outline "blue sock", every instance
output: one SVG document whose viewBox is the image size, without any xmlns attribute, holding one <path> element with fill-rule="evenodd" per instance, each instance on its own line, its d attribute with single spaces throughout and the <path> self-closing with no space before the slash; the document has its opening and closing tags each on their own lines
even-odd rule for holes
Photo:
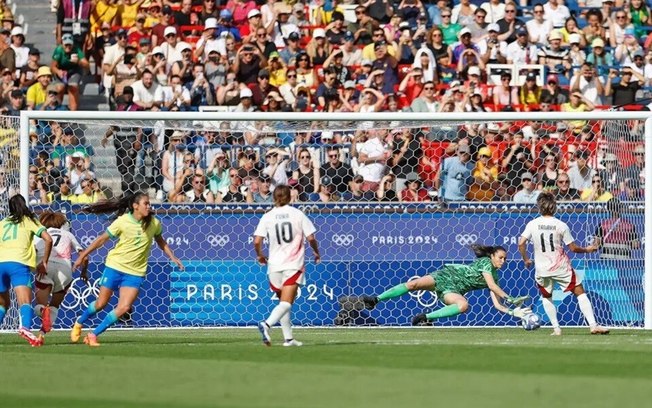
<svg viewBox="0 0 652 408">
<path fill-rule="evenodd" d="M 107 329 L 118 321 L 118 317 L 114 309 L 113 311 L 109 312 L 97 328 L 93 330 L 93 335 L 94 333 L 97 337 L 101 334 Z"/>
<path fill-rule="evenodd" d="M 3 321 L 6 314 L 6 308 L 4 306 L 0 306 L 0 325 L 1 325 Z"/>
<path fill-rule="evenodd" d="M 82 324 L 83 324 L 91 317 L 97 313 L 97 311 L 95 305 L 95 301 L 94 301 L 89 304 L 87 308 L 83 313 L 77 320 L 77 323 Z"/>
<path fill-rule="evenodd" d="M 28 330 L 31 329 L 31 324 L 33 316 L 33 309 L 31 305 L 29 304 L 24 304 L 20 306 L 20 311 L 21 327 L 28 329 Z"/>
</svg>

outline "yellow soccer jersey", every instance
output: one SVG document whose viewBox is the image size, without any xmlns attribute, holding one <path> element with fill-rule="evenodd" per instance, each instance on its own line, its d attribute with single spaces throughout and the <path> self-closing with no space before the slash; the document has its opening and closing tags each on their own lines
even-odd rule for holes
<svg viewBox="0 0 652 408">
<path fill-rule="evenodd" d="M 142 223 L 136 220 L 130 212 L 121 216 L 112 223 L 107 229 L 107 233 L 113 238 L 119 238 L 117 245 L 109 252 L 106 261 L 106 266 L 127 274 L 139 276 L 145 276 L 147 267 L 147 263 L 151 250 L 152 244 L 154 237 L 162 235 L 162 225 L 158 219 L 153 218 L 147 230 L 143 232 Z"/>
<path fill-rule="evenodd" d="M 7 218 L 0 222 L 0 262 L 17 262 L 28 266 L 32 268 L 36 268 L 36 252 L 33 243 L 34 236 L 40 237 L 42 232 L 46 230 L 39 222 L 26 217 L 24 217 L 21 223 L 16 224 L 12 222 Z"/>
</svg>

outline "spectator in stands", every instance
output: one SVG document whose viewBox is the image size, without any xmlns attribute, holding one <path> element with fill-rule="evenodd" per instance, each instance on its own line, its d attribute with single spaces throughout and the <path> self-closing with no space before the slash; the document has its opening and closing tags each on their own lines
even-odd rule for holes
<svg viewBox="0 0 652 408">
<path fill-rule="evenodd" d="M 631 65 L 634 61 L 633 59 L 637 52 L 639 51 L 644 53 L 641 46 L 638 42 L 638 39 L 635 34 L 635 29 L 629 28 L 624 30 L 624 39 L 622 44 L 616 48 L 614 53 L 615 59 L 618 62 L 622 65 Z"/>
<path fill-rule="evenodd" d="M 466 26 L 471 32 L 473 42 L 478 43 L 486 37 L 488 33 L 487 28 L 489 24 L 486 21 L 487 11 L 481 8 L 476 8 L 473 14 L 473 22 Z"/>
<path fill-rule="evenodd" d="M 161 14 L 159 23 L 153 26 L 151 31 L 152 37 L 152 46 L 154 47 L 159 46 L 165 42 L 165 31 L 170 27 L 175 28 L 176 33 L 176 28 L 172 21 L 172 15 L 173 11 L 169 5 L 164 5 L 161 10 L 162 14 Z"/>
<path fill-rule="evenodd" d="M 497 201 L 504 193 L 501 184 L 498 180 L 499 173 L 499 169 L 492 157 L 493 153 L 490 147 L 485 146 L 478 149 L 478 158 L 472 173 L 473 181 L 466 198 L 473 201 Z"/>
<path fill-rule="evenodd" d="M 263 173 L 269 175 L 272 179 L 271 191 L 273 192 L 277 185 L 288 185 L 287 167 L 290 159 L 290 154 L 285 150 L 281 148 L 273 148 L 268 150 L 267 151 L 265 157 L 267 164 L 263 170 Z"/>
<path fill-rule="evenodd" d="M 621 106 L 625 105 L 634 104 L 636 100 L 636 93 L 642 87 L 645 82 L 645 77 L 640 73 L 634 70 L 630 67 L 622 67 L 619 73 L 615 69 L 611 69 L 608 78 L 604 91 L 606 97 L 612 97 L 611 105 Z M 617 77 L 618 79 L 614 84 Z"/>
<path fill-rule="evenodd" d="M 516 203 L 536 203 L 536 200 L 539 195 L 541 191 L 537 189 L 537 186 L 532 174 L 530 172 L 526 172 L 521 175 L 521 182 L 522 188 L 514 196 L 512 201 Z"/>
<path fill-rule="evenodd" d="M 546 45 L 548 37 L 553 28 L 552 22 L 544 17 L 544 6 L 540 3 L 538 3 L 533 6 L 532 11 L 534 18 L 526 22 L 526 28 L 529 34 L 529 41 L 539 47 L 543 47 Z M 563 41 L 563 34 L 562 36 L 562 43 Z"/>
<path fill-rule="evenodd" d="M 70 183 L 74 194 L 82 194 L 83 190 L 83 181 L 88 181 L 94 179 L 95 175 L 87 164 L 86 155 L 80 151 L 76 151 L 70 155 L 70 162 L 65 171 L 66 175 L 70 178 Z"/>
<path fill-rule="evenodd" d="M 477 47 L 471 40 L 472 36 L 470 30 L 465 27 L 459 31 L 458 35 L 459 37 L 459 41 L 452 51 L 452 63 L 457 65 L 460 60 L 462 60 L 464 64 L 469 64 L 474 60 L 471 58 L 466 56 L 469 51 L 474 51 L 477 53 L 479 49 Z M 471 56 L 473 55 L 471 52 Z"/>
<path fill-rule="evenodd" d="M 214 197 L 211 191 L 207 189 L 205 176 L 201 173 L 193 173 L 188 177 L 190 180 L 191 188 L 186 191 L 183 190 L 184 180 L 180 179 L 175 186 L 175 189 L 170 194 L 170 202 L 182 203 L 186 202 L 191 203 L 200 203 L 213 204 L 215 201 Z"/>
<path fill-rule="evenodd" d="M 580 201 L 580 194 L 578 190 L 574 188 L 571 188 L 570 183 L 571 183 L 568 174 L 561 172 L 558 176 L 556 182 L 557 189 L 556 190 L 556 201 Z"/>
<path fill-rule="evenodd" d="M 608 28 L 609 30 L 609 37 L 610 45 L 613 49 L 619 46 L 624 42 L 625 36 L 625 32 L 628 28 L 633 29 L 633 25 L 629 21 L 629 17 L 626 10 L 620 9 L 615 14 L 615 18 L 611 20 Z M 609 16 L 603 16 L 603 18 L 607 18 Z"/>
<path fill-rule="evenodd" d="M 48 204 L 48 193 L 45 186 L 42 175 L 34 174 L 29 174 L 29 194 L 28 203 L 31 205 Z"/>
<path fill-rule="evenodd" d="M 602 179 L 606 190 L 615 193 L 621 190 L 622 169 L 619 168 L 617 156 L 613 153 L 606 153 L 601 162 L 603 168 L 599 168 L 598 173 Z"/>
<path fill-rule="evenodd" d="M 488 24 L 487 31 L 487 35 L 481 40 L 477 44 L 482 63 L 486 64 L 490 63 L 495 64 L 502 64 L 506 62 L 507 48 L 507 43 L 498 39 L 499 26 L 496 23 Z"/>
<path fill-rule="evenodd" d="M 374 47 L 375 59 L 372 66 L 372 72 L 381 72 L 382 86 L 376 86 L 375 88 L 385 94 L 395 93 L 395 88 L 398 84 L 398 76 L 397 67 L 398 63 L 397 59 L 388 52 L 387 44 L 384 40 L 374 43 Z"/>
<path fill-rule="evenodd" d="M 518 33 L 525 31 L 528 37 L 527 30 L 524 22 L 517 17 L 516 3 L 509 1 L 505 6 L 505 13 L 503 18 L 496 21 L 499 27 L 499 34 L 498 39 L 506 42 L 509 44 L 517 40 Z M 529 37 L 527 39 L 529 43 Z"/>
<path fill-rule="evenodd" d="M 470 0 L 461 0 L 459 4 L 455 5 L 452 10 L 452 14 L 451 21 L 465 27 L 473 22 L 473 14 L 477 7 L 476 5 L 471 3 Z M 399 9 L 401 8 L 399 5 Z M 442 15 L 443 18 L 443 12 Z"/>
<path fill-rule="evenodd" d="M 220 54 L 217 50 L 213 50 L 209 51 L 208 56 L 204 64 L 205 75 L 213 90 L 218 90 L 221 86 L 225 85 L 230 66 L 226 54 Z"/>
<path fill-rule="evenodd" d="M 587 164 L 591 153 L 587 150 L 578 150 L 575 155 L 577 164 L 576 166 L 572 167 L 568 170 L 568 176 L 571 182 L 570 187 L 576 189 L 581 192 L 586 189 L 590 188 L 592 185 L 592 180 L 597 172 Z"/>
<path fill-rule="evenodd" d="M 427 48 L 431 51 L 435 58 L 436 61 L 439 56 L 446 54 L 450 57 L 448 58 L 452 57 L 452 50 L 448 44 L 444 41 L 442 29 L 438 27 L 433 27 L 430 31 L 428 35 L 426 40 Z"/>
<path fill-rule="evenodd" d="M 204 71 L 204 65 L 199 63 L 198 63 L 193 66 L 192 75 L 189 81 L 182 85 L 190 91 L 190 105 L 189 110 L 195 111 L 199 110 L 199 106 L 211 105 L 215 105 L 215 92 L 207 78 Z"/>
<path fill-rule="evenodd" d="M 258 189 L 255 193 L 250 190 L 247 191 L 247 202 L 256 203 L 273 203 L 273 197 L 272 193 L 270 189 L 271 185 L 271 178 L 266 174 L 261 174 L 258 179 Z"/>
<path fill-rule="evenodd" d="M 362 142 L 365 133 L 360 134 L 358 141 L 362 143 L 356 145 L 357 153 L 357 161 L 359 165 L 358 172 L 364 179 L 364 183 L 362 186 L 362 191 L 377 191 L 379 183 L 386 170 L 388 160 L 391 156 L 391 151 L 387 148 L 385 143 L 386 129 L 368 129 L 366 141 Z"/>
<path fill-rule="evenodd" d="M 584 189 L 581 193 L 581 201 L 598 202 L 606 202 L 610 200 L 614 197 L 611 192 L 605 190 L 604 182 L 603 181 L 599 174 L 593 174 L 591 187 Z"/>
<path fill-rule="evenodd" d="M 326 148 L 327 161 L 320 169 L 320 175 L 322 175 L 322 181 L 324 176 L 328 177 L 330 183 L 327 183 L 333 185 L 335 191 L 341 194 L 348 190 L 348 184 L 353 180 L 353 171 L 350 164 L 342 162 L 340 148 L 335 146 L 330 146 Z"/>
<path fill-rule="evenodd" d="M 143 109 L 150 110 L 155 107 L 155 99 L 156 91 L 159 86 L 159 84 L 154 81 L 154 76 L 152 72 L 145 70 L 140 80 L 133 83 L 131 87 L 133 92 L 133 103 Z M 123 94 L 126 92 L 123 89 Z"/>
<path fill-rule="evenodd" d="M 592 111 L 595 107 L 591 101 L 587 99 L 587 97 L 580 92 L 572 92 L 568 102 L 561 105 L 561 111 L 566 112 L 583 112 Z M 587 124 L 587 121 L 581 120 L 574 120 L 566 122 L 570 130 L 576 135 L 580 134 Z"/>
<path fill-rule="evenodd" d="M 306 7 L 303 3 L 297 1 L 292 8 L 292 14 L 289 18 L 288 22 L 295 25 L 302 29 L 301 34 L 309 37 L 309 30 L 306 28 L 311 25 L 305 13 Z"/>
<path fill-rule="evenodd" d="M 114 38 L 114 34 L 111 28 L 111 24 L 107 22 L 103 22 L 101 26 L 100 33 L 96 36 L 94 41 L 94 45 L 91 51 L 90 51 L 97 68 L 100 68 L 107 48 L 116 43 L 116 39 Z"/>
<path fill-rule="evenodd" d="M 538 53 L 538 63 L 545 66 L 550 73 L 563 74 L 571 69 L 571 63 L 569 50 L 561 47 L 562 37 L 561 33 L 557 30 L 552 30 L 549 35 L 548 40 L 548 46 L 541 49 Z"/>
<path fill-rule="evenodd" d="M 518 88 L 510 85 L 512 78 L 511 72 L 507 71 L 503 71 L 500 75 L 500 84 L 494 86 L 493 91 L 493 102 L 497 108 L 500 106 L 511 106 L 518 103 L 519 99 Z"/>
<path fill-rule="evenodd" d="M 356 66 L 361 64 L 363 54 L 361 49 L 354 44 L 354 38 L 351 32 L 347 32 L 344 38 L 344 44 L 339 48 L 342 52 L 342 64 L 347 67 Z"/>
<path fill-rule="evenodd" d="M 306 46 L 306 52 L 310 57 L 314 65 L 323 65 L 327 68 L 330 64 L 325 63 L 329 58 L 334 50 L 332 45 L 325 39 L 325 30 L 318 28 L 314 30 L 312 38 Z M 294 45 L 294 43 L 290 43 L 289 47 Z"/>
<path fill-rule="evenodd" d="M 599 38 L 605 40 L 607 37 L 605 28 L 603 27 L 602 14 L 599 9 L 590 9 L 586 14 L 587 25 L 583 29 L 584 36 L 587 43 L 591 43 L 594 39 Z"/>
<path fill-rule="evenodd" d="M 537 83 L 537 75 L 533 72 L 529 72 L 526 76 L 524 84 L 520 87 L 519 94 L 519 104 L 526 106 L 533 105 L 538 105 L 541 97 L 542 90 Z"/>
<path fill-rule="evenodd" d="M 81 180 L 80 184 L 82 192 L 75 195 L 70 198 L 70 202 L 73 204 L 90 204 L 95 203 L 106 198 L 104 194 L 101 190 L 99 182 L 95 179 Z"/>
<path fill-rule="evenodd" d="M 103 79 L 103 85 L 106 90 L 106 93 L 110 101 L 113 101 L 114 93 L 113 94 L 114 82 L 114 77 L 109 74 L 111 69 L 115 62 L 122 58 L 125 53 L 125 48 L 127 45 L 127 32 L 123 29 L 119 29 L 116 34 L 116 43 L 105 49 L 104 57 L 102 61 Z"/>
<path fill-rule="evenodd" d="M 545 19 L 549 20 L 553 23 L 553 28 L 560 28 L 564 26 L 566 19 L 570 17 L 570 12 L 568 8 L 564 4 L 560 4 L 559 0 L 548 0 L 544 5 L 544 15 Z"/>
<path fill-rule="evenodd" d="M 534 148 L 533 144 L 529 148 L 524 145 L 524 137 L 522 133 L 517 133 L 513 135 L 510 148 L 505 151 L 503 160 L 502 161 L 502 167 L 507 170 L 505 177 L 506 182 L 509 188 L 509 194 L 513 194 L 513 190 L 518 186 L 522 174 L 531 171 L 534 165 L 534 157 L 536 157 L 532 152 Z"/>
<path fill-rule="evenodd" d="M 108 74 L 114 77 L 114 95 L 117 99 L 122 95 L 125 87 L 128 86 L 132 86 L 141 75 L 141 71 L 137 63 L 136 56 L 136 49 L 128 45 L 125 49 L 125 54 L 120 58 L 115 60 L 113 64 L 109 69 Z"/>
<path fill-rule="evenodd" d="M 394 188 L 393 187 L 395 179 L 394 175 L 390 173 L 386 175 L 382 178 L 377 191 L 376 190 L 376 195 L 377 201 L 386 202 L 395 202 L 400 200 Z"/>
<path fill-rule="evenodd" d="M 195 25 L 199 23 L 199 18 L 197 14 L 193 11 L 192 6 L 192 0 L 182 0 L 180 9 L 173 14 L 175 23 L 177 25 L 180 27 L 182 26 Z"/>
<path fill-rule="evenodd" d="M 633 63 L 628 66 L 633 70 L 634 78 L 631 79 L 632 82 L 636 82 L 639 78 L 636 73 L 640 74 L 645 80 L 642 86 L 649 86 L 652 82 L 652 64 L 645 61 L 645 55 L 643 50 L 637 50 L 633 56 Z"/>
<path fill-rule="evenodd" d="M 16 25 L 11 31 L 11 47 L 15 53 L 15 67 L 19 70 L 27 64 L 29 52 L 29 47 L 24 46 L 25 40 L 25 36 L 24 36 L 22 27 Z"/>
<path fill-rule="evenodd" d="M 311 88 L 318 84 L 318 80 L 311 63 L 310 56 L 303 51 L 297 53 L 296 60 L 297 82 L 302 85 Z M 333 87 L 333 82 L 329 81 L 329 76 L 332 70 L 336 75 L 331 79 L 336 80 L 337 78 L 337 70 L 327 67 L 324 71 L 325 82 L 328 84 L 327 88 Z M 318 89 L 318 94 L 321 87 L 321 83 Z"/>
<path fill-rule="evenodd" d="M 20 89 L 13 89 L 9 94 L 8 101 L 4 105 L 2 109 L 4 115 L 17 117 L 20 116 L 20 111 L 26 108 L 24 94 Z"/>
<path fill-rule="evenodd" d="M 184 111 L 189 109 L 191 100 L 190 93 L 187 88 L 183 87 L 179 75 L 171 75 L 169 85 L 165 86 L 158 86 L 155 92 L 154 99 L 154 104 L 157 108 L 165 111 L 174 110 L 179 110 Z"/>
<path fill-rule="evenodd" d="M 205 26 L 206 21 L 210 18 L 214 18 L 216 19 L 219 15 L 219 11 L 216 5 L 216 0 L 203 0 L 202 5 L 201 11 L 198 15 L 198 24 L 204 24 Z"/>
<path fill-rule="evenodd" d="M 568 96 L 567 91 L 559 86 L 559 81 L 557 75 L 553 74 L 549 74 L 546 79 L 546 86 L 542 88 L 540 97 L 539 102 L 543 101 L 547 101 L 552 104 L 557 105 L 562 105 L 568 101 Z"/>
<path fill-rule="evenodd" d="M 357 174 L 349 184 L 349 191 L 343 193 L 341 197 L 343 201 L 364 201 L 362 202 L 376 201 L 376 195 L 374 191 L 368 190 L 364 190 L 364 185 L 365 181 L 363 177 Z"/>
<path fill-rule="evenodd" d="M 642 0 L 631 0 L 629 7 L 629 13 L 631 17 L 631 22 L 635 29 L 636 29 L 635 34 L 636 38 L 641 38 L 647 35 L 647 31 L 642 27 L 649 25 L 652 15 L 652 11 L 648 5 Z"/>
<path fill-rule="evenodd" d="M 310 152 L 307 148 L 300 148 L 297 154 L 298 160 L 298 168 L 292 172 L 292 176 L 291 183 L 298 187 L 300 201 L 309 201 L 309 197 L 314 193 L 318 193 L 320 189 L 319 185 L 321 178 L 320 169 L 314 165 L 314 161 Z"/>
<path fill-rule="evenodd" d="M 419 177 L 417 173 L 409 173 L 405 182 L 405 188 L 400 191 L 400 202 L 422 202 L 431 201 L 427 190 L 422 187 L 422 182 Z"/>
<path fill-rule="evenodd" d="M 92 149 L 80 143 L 78 139 L 74 134 L 74 131 L 69 125 L 64 128 L 58 127 L 52 131 L 55 135 L 55 138 L 52 144 L 54 148 L 50 157 L 55 167 L 60 168 L 69 168 L 72 164 L 72 155 L 78 152 L 82 154 L 77 157 L 83 158 L 85 168 L 91 169 L 91 157 L 93 153 Z"/>
<path fill-rule="evenodd" d="M 507 51 L 507 64 L 517 64 L 515 65 L 531 64 L 537 60 L 538 49 L 535 45 L 529 43 L 529 35 L 525 27 L 522 27 L 516 31 L 516 40 L 512 42 L 508 42 Z"/>
<path fill-rule="evenodd" d="M 31 48 L 29 52 L 29 56 L 26 65 L 21 68 L 19 78 L 19 87 L 25 91 L 32 85 L 36 82 L 38 69 L 40 66 L 40 51 L 35 48 Z"/>
<path fill-rule="evenodd" d="M 451 9 L 445 7 L 440 10 L 442 21 L 439 27 L 442 31 L 443 35 L 443 39 L 445 43 L 451 45 L 457 42 L 459 37 L 459 33 L 462 29 L 463 26 L 452 20 L 452 13 Z"/>
<path fill-rule="evenodd" d="M 550 191 L 554 192 L 557 188 L 557 180 L 559 176 L 560 172 L 558 166 L 557 158 L 552 152 L 545 156 L 544 160 L 544 164 L 543 168 L 539 172 L 537 178 L 539 183 L 538 185 L 538 189 L 544 191 Z"/>
<path fill-rule="evenodd" d="M 289 18 L 292 11 L 291 6 L 283 3 L 276 4 L 277 16 L 275 24 L 267 27 L 268 33 L 271 37 L 272 40 L 278 48 L 289 46 L 298 49 L 298 43 L 301 37 L 300 30 L 298 26 L 289 22 Z"/>
<path fill-rule="evenodd" d="M 243 203 L 247 202 L 247 198 L 241 193 L 242 181 L 241 177 L 239 174 L 237 169 L 230 168 L 229 173 L 229 177 L 231 182 L 227 190 L 224 194 L 218 194 L 215 198 L 215 203 Z"/>
<path fill-rule="evenodd" d="M 45 66 L 40 66 L 37 72 L 37 82 L 36 82 L 28 88 L 26 96 L 26 101 L 28 109 L 32 110 L 41 107 L 46 101 L 48 95 L 47 93 L 47 89 L 52 79 L 52 73 L 49 67 Z"/>
<path fill-rule="evenodd" d="M 464 201 L 468 192 L 469 187 L 472 181 L 471 173 L 473 168 L 469 146 L 466 144 L 458 144 L 456 151 L 456 156 L 445 158 L 442 163 L 435 180 L 435 186 L 439 191 L 439 198 L 445 201 Z"/>
<path fill-rule="evenodd" d="M 334 45 L 341 45 L 344 41 L 347 31 L 344 26 L 344 14 L 340 11 L 334 11 L 331 16 L 331 22 L 327 24 L 325 28 L 326 32 L 326 36 L 329 42 Z M 363 49 L 363 59 L 365 54 Z M 317 21 L 318 25 L 320 23 Z"/>
<path fill-rule="evenodd" d="M 590 64 L 590 66 L 597 67 L 598 75 L 602 77 L 606 77 L 609 71 L 609 67 L 616 65 L 612 54 L 605 51 L 604 45 L 604 41 L 600 38 L 595 38 L 591 44 L 591 48 L 592 50 L 586 58 L 586 63 Z"/>
<path fill-rule="evenodd" d="M 72 34 L 75 45 L 83 50 L 89 48 L 86 43 L 89 32 L 90 24 L 90 16 L 95 2 L 89 0 L 61 0 L 57 11 L 56 32 L 56 42 L 58 45 L 62 44 L 64 34 Z"/>
<path fill-rule="evenodd" d="M 79 103 L 79 88 L 83 71 L 88 69 L 89 63 L 81 47 L 75 45 L 71 34 L 65 33 L 62 38 L 62 45 L 59 45 L 54 51 L 52 58 L 51 70 L 57 77 L 67 88 L 69 99 L 69 106 L 71 110 L 77 110 Z"/>
<path fill-rule="evenodd" d="M 392 158 L 390 164 L 392 167 L 391 171 L 395 178 L 395 191 L 400 193 L 405 187 L 406 180 L 408 175 L 417 172 L 419 163 L 423 154 L 420 141 L 416 139 L 413 129 L 408 128 L 404 128 L 395 130 Z"/>
<path fill-rule="evenodd" d="M 212 160 L 208 161 L 208 156 L 202 156 L 202 160 L 198 163 L 206 163 L 208 166 L 206 173 L 209 181 L 209 189 L 213 194 L 214 198 L 218 194 L 225 194 L 230 183 L 229 172 L 230 167 L 228 158 L 220 148 L 212 148 L 215 152 Z"/>
<path fill-rule="evenodd" d="M 16 54 L 13 48 L 9 44 L 10 34 L 10 30 L 5 28 L 6 29 L 0 29 L 0 70 L 8 69 L 14 73 L 16 69 Z"/>
<path fill-rule="evenodd" d="M 287 45 L 280 51 L 279 55 L 283 60 L 285 64 L 290 65 L 295 65 L 296 61 L 300 54 L 306 53 L 300 48 L 300 34 L 297 32 L 293 32 L 288 35 L 287 40 Z"/>
<path fill-rule="evenodd" d="M 297 89 L 297 72 L 294 68 L 289 68 L 285 74 L 287 80 L 278 87 L 280 95 L 282 96 L 286 104 L 291 106 L 295 104 L 297 96 L 294 89 Z"/>
<path fill-rule="evenodd" d="M 645 150 L 644 145 L 637 145 L 634 150 L 634 154 L 635 162 L 624 169 L 622 175 L 622 179 L 626 180 L 630 180 L 630 186 L 634 189 L 643 189 L 644 185 L 645 177 Z"/>
<path fill-rule="evenodd" d="M 241 82 L 247 85 L 256 83 L 258 74 L 260 70 L 267 66 L 267 61 L 265 57 L 258 48 L 250 45 L 243 45 L 237 52 L 236 57 L 232 66 L 232 71 L 236 73 L 238 82 Z"/>
<path fill-rule="evenodd" d="M 424 83 L 420 96 L 412 101 L 410 107 L 413 112 L 437 112 L 437 102 L 435 98 L 435 85 L 433 81 L 429 81 Z"/>
</svg>

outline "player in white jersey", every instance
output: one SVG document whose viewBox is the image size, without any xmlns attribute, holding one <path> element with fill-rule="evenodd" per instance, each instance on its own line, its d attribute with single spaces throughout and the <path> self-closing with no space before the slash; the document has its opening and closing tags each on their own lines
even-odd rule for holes
<svg viewBox="0 0 652 408">
<path fill-rule="evenodd" d="M 45 227 L 52 238 L 53 242 L 52 250 L 46 274 L 36 278 L 36 304 L 34 308 L 36 315 L 41 317 L 42 321 L 41 333 L 45 334 L 49 332 L 56 321 L 59 308 L 73 280 L 73 274 L 71 258 L 73 252 L 81 252 L 83 249 L 74 236 L 67 228 L 69 224 L 64 214 L 60 212 L 44 211 L 39 218 L 41 224 Z M 43 242 L 39 238 L 35 243 L 38 260 L 43 256 Z M 81 278 L 84 282 L 88 282 L 87 271 L 88 262 L 81 271 Z"/>
<path fill-rule="evenodd" d="M 270 286 L 280 300 L 278 305 L 274 308 L 267 319 L 258 324 L 264 344 L 270 346 L 272 341 L 268 330 L 280 321 L 284 339 L 284 346 L 299 346 L 303 344 L 293 339 L 291 320 L 291 309 L 299 287 L 305 284 L 305 239 L 311 245 L 315 262 L 319 263 L 321 259 L 315 234 L 316 230 L 312 223 L 302 211 L 288 205 L 291 200 L 291 191 L 287 185 L 278 185 L 274 191 L 273 195 L 275 207 L 262 217 L 254 233 L 254 245 L 258 262 L 262 265 L 268 265 L 268 276 Z M 265 237 L 269 244 L 269 258 L 263 254 L 262 247 Z"/>
<path fill-rule="evenodd" d="M 543 307 L 553 327 L 553 335 L 561 335 L 561 331 L 557 317 L 556 308 L 552 300 L 552 292 L 556 282 L 565 292 L 570 291 L 576 296 L 579 306 L 589 325 L 591 334 L 608 334 L 609 330 L 600 326 L 596 322 L 591 303 L 583 288 L 581 280 L 576 274 L 565 251 L 565 247 L 576 253 L 588 253 L 595 252 L 598 248 L 596 244 L 585 247 L 577 246 L 567 224 L 555 217 L 556 209 L 555 197 L 550 193 L 541 193 L 537 199 L 537 203 L 541 216 L 529 222 L 522 233 L 518 245 L 519 251 L 527 268 L 533 264 L 528 255 L 526 245 L 528 241 L 532 241 L 534 249 L 535 279 L 542 297 Z"/>
</svg>

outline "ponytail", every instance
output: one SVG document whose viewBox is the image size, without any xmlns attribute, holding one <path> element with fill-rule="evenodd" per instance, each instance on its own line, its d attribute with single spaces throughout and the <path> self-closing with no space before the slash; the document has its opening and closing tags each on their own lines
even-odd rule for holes
<svg viewBox="0 0 652 408">
<path fill-rule="evenodd" d="M 133 210 L 133 205 L 139 202 L 144 197 L 149 197 L 146 193 L 138 192 L 136 193 L 123 195 L 122 197 L 101 201 L 87 206 L 81 211 L 91 214 L 104 214 L 115 213 L 114 220 L 126 213 L 131 213 Z M 153 218 L 152 214 L 150 212 L 142 221 L 142 225 L 143 231 L 147 230 Z"/>
<path fill-rule="evenodd" d="M 36 216 L 32 210 L 28 207 L 24 197 L 20 194 L 16 194 L 10 198 L 8 203 L 10 216 L 9 217 L 10 222 L 17 224 L 21 223 L 25 217 L 30 218 L 31 220 L 36 222 L 37 220 Z"/>
<path fill-rule="evenodd" d="M 470 246 L 477 258 L 488 257 L 499 251 L 508 252 L 503 246 L 487 246 L 476 244 Z"/>
</svg>

